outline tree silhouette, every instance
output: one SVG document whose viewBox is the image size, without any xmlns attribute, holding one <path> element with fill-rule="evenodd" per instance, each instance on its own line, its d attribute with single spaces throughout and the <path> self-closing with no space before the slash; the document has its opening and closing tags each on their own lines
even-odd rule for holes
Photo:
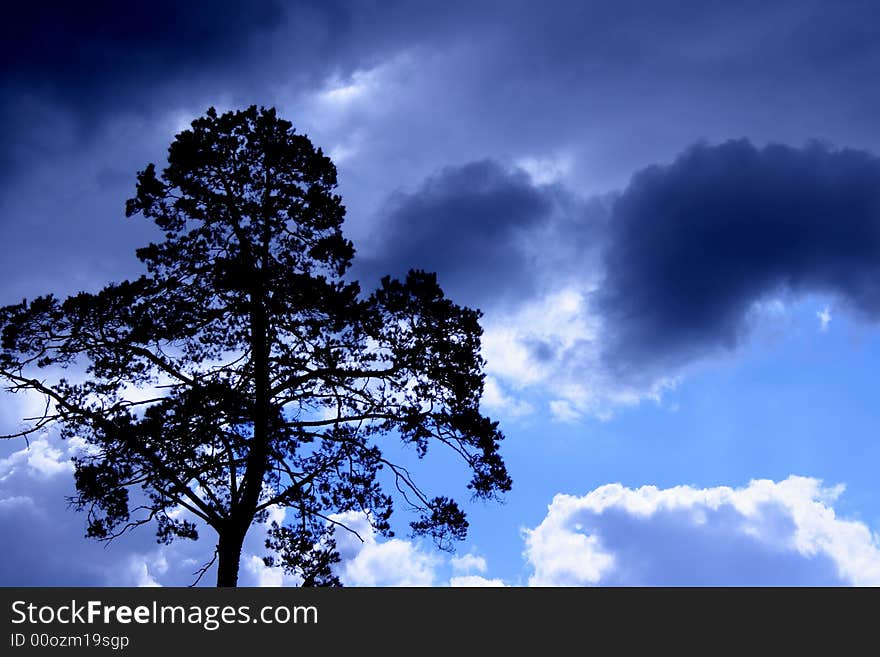
<svg viewBox="0 0 880 657">
<path fill-rule="evenodd" d="M 355 252 L 341 232 L 345 209 L 335 192 L 337 171 L 329 158 L 271 109 L 252 107 L 220 115 L 212 108 L 172 141 L 167 166 L 159 175 L 152 163 L 138 174 L 136 196 L 127 202 L 126 214 L 148 217 L 164 232 L 164 240 L 136 250 L 148 272 L 136 280 L 110 284 L 96 294 L 82 292 L 61 301 L 50 295 L 1 309 L 2 345 L 0 372 L 12 392 L 31 391 L 46 396 L 46 413 L 18 435 L 22 437 L 56 423 L 63 437 L 80 436 L 89 444 L 75 459 L 76 507 L 87 514 L 87 536 L 107 541 L 142 524 L 154 523 L 160 542 L 197 538 L 201 524 L 216 531 L 217 586 L 236 586 L 243 540 L 254 523 L 267 523 L 272 507 L 284 507 L 286 522 L 269 524 L 266 561 L 301 577 L 304 585 L 337 585 L 334 533 L 346 530 L 343 512 L 361 510 L 377 533 L 391 535 L 392 498 L 382 486 L 400 491 L 396 499 L 419 511 L 412 532 L 433 537 L 442 548 L 465 536 L 469 523 L 453 498 L 425 494 L 407 468 L 387 457 L 383 440 L 400 439 L 423 458 L 432 443 L 442 443 L 466 461 L 473 495 L 489 499 L 512 485 L 498 449 L 503 434 L 479 410 L 483 381 L 478 311 L 458 306 L 445 297 L 433 274 L 412 270 L 403 281 L 386 277 L 371 295 L 343 277 Z M 87 366 L 77 381 L 58 377 L 62 369 Z"/>
</svg>

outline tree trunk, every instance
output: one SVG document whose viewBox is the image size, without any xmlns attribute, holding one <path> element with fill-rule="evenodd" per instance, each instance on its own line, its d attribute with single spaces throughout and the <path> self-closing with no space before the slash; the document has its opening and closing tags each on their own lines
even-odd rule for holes
<svg viewBox="0 0 880 657">
<path fill-rule="evenodd" d="M 241 554 L 245 533 L 235 530 L 225 530 L 219 537 L 217 548 L 218 554 L 217 587 L 237 587 Z"/>
</svg>

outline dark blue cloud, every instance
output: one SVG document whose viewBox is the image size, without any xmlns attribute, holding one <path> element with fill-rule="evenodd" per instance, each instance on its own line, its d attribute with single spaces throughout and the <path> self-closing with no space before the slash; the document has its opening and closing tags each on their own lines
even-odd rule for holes
<svg viewBox="0 0 880 657">
<path fill-rule="evenodd" d="M 864 151 L 833 148 L 816 142 L 800 149 L 776 144 L 759 149 L 745 140 L 691 147 L 668 166 L 652 166 L 637 173 L 614 206 L 604 256 L 605 280 L 597 299 L 605 320 L 605 358 L 620 376 L 633 377 L 684 364 L 691 359 L 737 346 L 748 331 L 748 312 L 755 302 L 775 293 L 818 293 L 831 295 L 866 319 L 880 320 L 880 158 Z"/>
<path fill-rule="evenodd" d="M 90 2 L 15 3 L 5 8 L 0 33 L 0 172 L 8 180 L 42 157 L 55 157 L 71 149 L 83 149 L 92 135 L 125 112 L 144 115 L 167 110 L 169 103 L 188 106 L 201 95 L 202 79 L 238 77 L 253 64 L 252 50 L 258 36 L 268 31 L 280 20 L 281 12 L 275 2 L 249 3 L 243 0 L 201 1 L 186 3 L 160 0 L 148 3 Z"/>
<path fill-rule="evenodd" d="M 535 282 L 535 272 L 528 255 L 528 246 L 536 230 L 550 223 L 557 207 L 559 190 L 551 186 L 535 186 L 525 172 L 515 169 L 511 170 L 490 159 L 454 167 L 447 167 L 427 180 L 413 193 L 397 192 L 391 196 L 381 214 L 371 247 L 364 257 L 357 257 L 355 273 L 369 285 L 385 274 L 400 277 L 412 268 L 438 272 L 441 285 L 456 300 L 480 306 L 510 295 L 522 298 L 530 293 Z"/>
<path fill-rule="evenodd" d="M 27 85 L 34 93 L 46 92 L 63 101 L 84 104 L 99 102 L 108 93 L 111 83 L 128 90 L 137 86 L 154 84 L 157 79 L 188 75 L 194 69 L 215 69 L 233 62 L 252 45 L 254 34 L 272 27 L 282 16 L 277 2 L 252 3 L 239 0 L 179 2 L 158 0 L 147 4 L 103 1 L 75 4 L 63 2 L 17 3 L 7 8 L 0 34 L 0 56 L 3 62 L 2 79 L 7 84 Z"/>
</svg>

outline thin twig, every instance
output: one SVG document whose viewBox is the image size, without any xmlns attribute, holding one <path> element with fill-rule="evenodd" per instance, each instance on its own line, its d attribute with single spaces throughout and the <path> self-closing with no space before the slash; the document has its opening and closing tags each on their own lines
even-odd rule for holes
<svg viewBox="0 0 880 657">
<path fill-rule="evenodd" d="M 196 580 L 189 585 L 190 588 L 196 586 L 204 575 L 211 567 L 217 559 L 218 555 L 218 551 L 215 547 L 214 553 L 211 559 L 203 566 L 192 574 L 197 576 Z"/>
</svg>

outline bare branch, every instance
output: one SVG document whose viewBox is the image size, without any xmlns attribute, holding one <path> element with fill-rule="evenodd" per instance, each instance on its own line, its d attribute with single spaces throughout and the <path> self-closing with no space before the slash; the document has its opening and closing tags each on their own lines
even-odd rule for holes
<svg viewBox="0 0 880 657">
<path fill-rule="evenodd" d="M 191 588 L 196 586 L 205 574 L 213 565 L 216 561 L 218 557 L 219 552 L 217 548 L 215 548 L 212 558 L 207 562 L 200 568 L 192 574 L 198 577 L 188 586 Z"/>
</svg>

